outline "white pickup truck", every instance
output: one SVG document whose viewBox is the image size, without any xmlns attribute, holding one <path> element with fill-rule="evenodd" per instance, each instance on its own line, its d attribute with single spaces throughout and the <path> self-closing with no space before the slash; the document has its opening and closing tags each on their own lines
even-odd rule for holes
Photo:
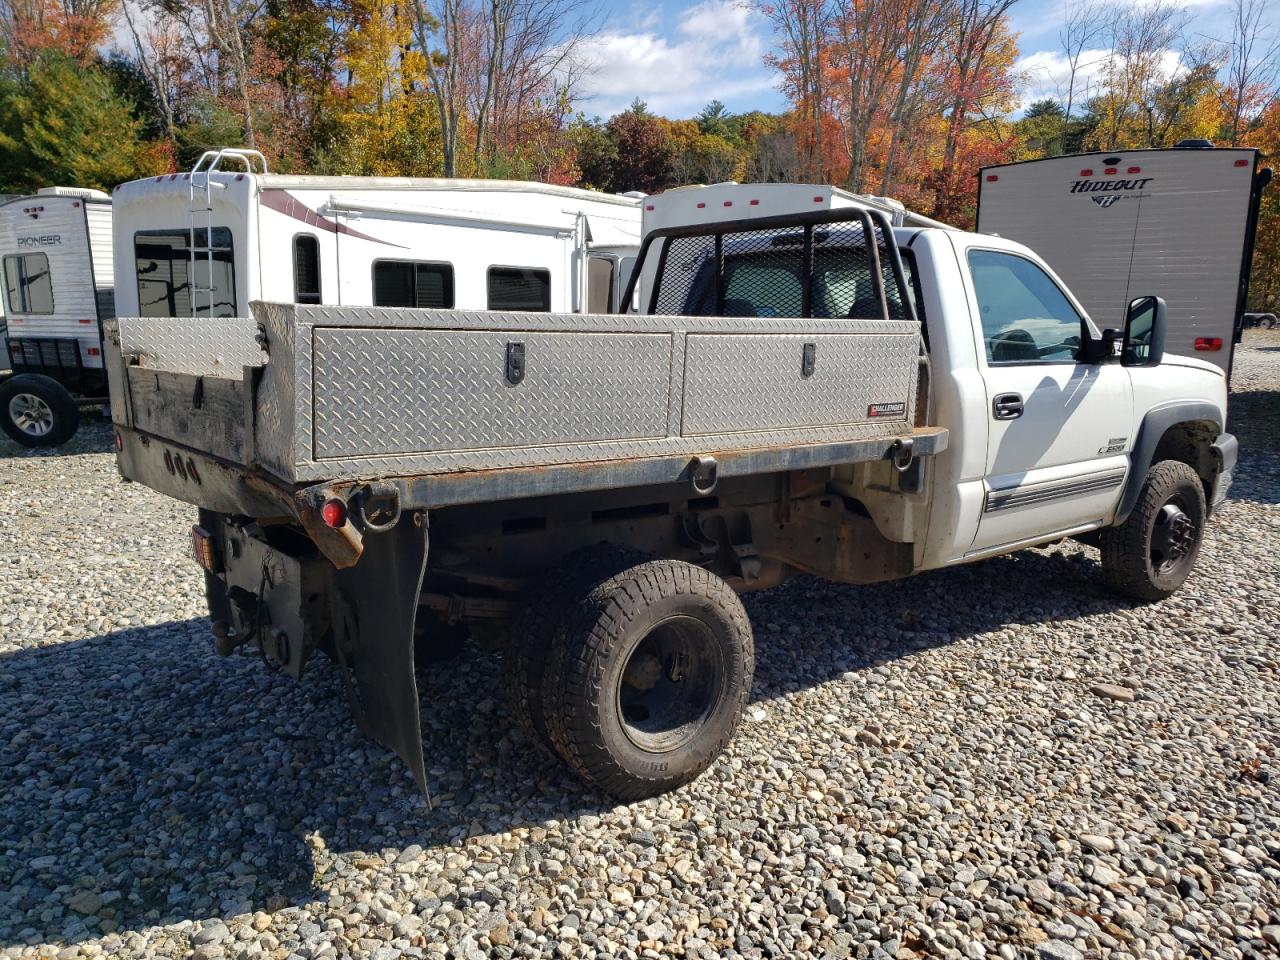
<svg viewBox="0 0 1280 960">
<path fill-rule="evenodd" d="M 751 689 L 754 639 L 738 593 L 769 587 L 800 571 L 847 583 L 874 583 L 1074 536 L 1100 547 L 1102 575 L 1121 592 L 1148 602 L 1169 596 L 1192 571 L 1211 510 L 1226 497 L 1237 445 L 1227 432 L 1224 372 L 1205 361 L 1163 354 L 1164 306 L 1154 295 L 1127 305 L 1125 330 L 1100 330 L 1035 253 L 1011 241 L 921 224 L 893 226 L 882 208 L 826 187 L 720 184 L 647 199 L 645 241 L 624 302 L 638 307 L 630 314 L 574 315 L 253 304 L 254 320 L 120 319 L 109 324 L 108 361 L 121 474 L 201 507 L 192 545 L 206 576 L 214 639 L 222 654 L 247 645 L 297 678 L 316 649 L 335 659 L 362 728 L 398 753 L 426 791 L 415 670 L 469 636 L 502 646 L 511 713 L 529 735 L 599 788 L 623 799 L 655 795 L 696 777 L 732 737 Z"/>
</svg>

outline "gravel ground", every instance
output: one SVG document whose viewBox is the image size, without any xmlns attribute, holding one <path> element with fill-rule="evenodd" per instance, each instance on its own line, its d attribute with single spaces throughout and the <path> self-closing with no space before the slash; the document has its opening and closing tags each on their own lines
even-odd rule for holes
<svg viewBox="0 0 1280 960">
<path fill-rule="evenodd" d="M 1253 332 L 1240 354 L 1232 421 L 1244 448 L 1233 500 L 1216 519 L 1196 575 L 1175 599 L 1147 608 L 1116 600 L 1097 586 L 1096 552 L 1076 545 L 1030 552 L 886 586 L 853 589 L 802 579 L 746 600 L 757 634 L 758 673 L 747 720 L 728 753 L 695 783 L 656 801 L 615 806 L 530 749 L 495 698 L 497 657 L 479 654 L 435 671 L 423 684 L 425 742 L 437 809 L 424 808 L 401 764 L 356 733 L 332 668 L 321 659 L 302 685 L 268 672 L 251 656 L 221 660 L 211 651 L 196 570 L 185 554 L 193 510 L 116 479 L 106 426 L 96 423 L 58 456 L 0 453 L 0 956 L 394 956 L 737 957 L 1250 957 L 1275 954 L 1280 944 L 1280 596 L 1280 333 Z"/>
</svg>

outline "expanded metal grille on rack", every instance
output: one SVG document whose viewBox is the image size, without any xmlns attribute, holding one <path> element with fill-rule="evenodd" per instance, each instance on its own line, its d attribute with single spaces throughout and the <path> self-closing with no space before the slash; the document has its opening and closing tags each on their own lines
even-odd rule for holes
<svg viewBox="0 0 1280 960">
<path fill-rule="evenodd" d="M 881 222 L 858 209 L 812 218 L 795 218 L 779 226 L 736 222 L 655 232 L 659 264 L 649 312 L 660 315 L 882 319 L 911 319 L 901 282 L 891 235 Z"/>
</svg>

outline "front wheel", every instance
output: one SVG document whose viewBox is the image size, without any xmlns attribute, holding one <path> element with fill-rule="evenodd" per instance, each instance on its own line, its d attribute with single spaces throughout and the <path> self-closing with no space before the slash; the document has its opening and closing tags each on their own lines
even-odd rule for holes
<svg viewBox="0 0 1280 960">
<path fill-rule="evenodd" d="M 1199 475 L 1186 463 L 1167 460 L 1155 464 L 1149 472 L 1137 504 L 1123 524 L 1101 531 L 1100 544 L 1104 576 L 1112 587 L 1122 593 L 1143 601 L 1157 601 L 1167 598 L 1181 586 L 1193 568 L 1203 540 L 1207 516 L 1205 492 Z"/>
<path fill-rule="evenodd" d="M 31 447 L 57 446 L 67 441 L 75 433 L 79 423 L 79 408 L 74 398 L 61 384 L 49 377 L 37 374 L 18 374 L 0 384 L 0 425 L 8 436 L 22 446 Z"/>
<path fill-rule="evenodd" d="M 718 757 L 736 730 L 750 690 L 754 665 L 753 638 L 745 611 L 735 592 L 719 577 L 702 568 L 678 561 L 658 560 L 640 564 L 598 582 L 569 611 L 554 634 L 544 680 L 543 700 L 549 737 L 559 753 L 585 780 L 621 800 L 636 800 L 662 793 L 695 779 Z"/>
</svg>

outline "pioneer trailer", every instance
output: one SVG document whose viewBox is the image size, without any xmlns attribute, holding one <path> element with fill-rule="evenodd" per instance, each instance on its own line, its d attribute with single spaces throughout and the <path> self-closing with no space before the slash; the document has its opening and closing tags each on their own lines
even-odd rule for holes
<svg viewBox="0 0 1280 960">
<path fill-rule="evenodd" d="M 502 647 L 509 709 L 525 732 L 602 790 L 623 798 L 645 797 L 687 782 L 713 762 L 733 734 L 750 691 L 755 646 L 738 593 L 771 586 L 798 571 L 865 585 L 1071 536 L 1096 538 L 1109 581 L 1144 601 L 1169 596 L 1190 573 L 1210 508 L 1226 496 L 1236 441 L 1224 432 L 1226 388 L 1221 370 L 1197 360 L 1164 355 L 1164 306 L 1152 296 L 1129 305 L 1124 329 L 1099 331 L 1034 253 L 1013 242 L 930 226 L 893 228 L 884 212 L 864 204 L 816 210 L 811 186 L 800 209 L 776 185 L 720 185 L 645 202 L 667 225 L 647 230 L 623 314 L 398 309 L 254 302 L 252 319 L 120 318 L 107 343 L 121 474 L 200 508 L 192 548 L 204 571 L 216 647 L 224 655 L 246 646 L 296 678 L 317 649 L 335 659 L 362 728 L 398 753 L 426 790 L 415 667 L 466 632 Z M 669 217 L 665 205 L 697 209 L 714 196 L 734 220 Z"/>
<path fill-rule="evenodd" d="M 121 184 L 114 192 L 117 302 L 120 315 L 159 317 L 246 317 L 252 300 L 334 305 L 581 312 L 613 310 L 640 240 L 639 199 L 541 183 L 482 180 L 286 175 L 268 173 L 266 161 L 255 151 L 226 148 L 204 154 L 189 173 L 175 173 Z"/>
<path fill-rule="evenodd" d="M 977 230 L 1015 240 L 1034 249 L 1060 274 L 1099 323 L 1119 326 L 1124 305 L 1141 292 L 1160 289 L 1168 308 L 1170 352 L 1201 356 L 1228 372 L 1246 303 L 1261 191 L 1271 179 L 1271 169 L 1259 169 L 1257 149 L 1214 148 L 1206 141 L 1190 141 L 1188 147 L 1087 153 L 987 167 L 979 172 Z"/>
<path fill-rule="evenodd" d="M 26 446 L 56 445 L 70 438 L 78 426 L 80 404 L 104 402 L 107 377 L 102 363 L 102 322 L 113 315 L 111 205 L 109 196 L 94 189 L 53 187 L 0 204 L 0 264 L 4 285 L 3 312 L 6 325 L 7 364 L 13 375 L 0 383 L 0 425 L 11 438 Z"/>
</svg>

